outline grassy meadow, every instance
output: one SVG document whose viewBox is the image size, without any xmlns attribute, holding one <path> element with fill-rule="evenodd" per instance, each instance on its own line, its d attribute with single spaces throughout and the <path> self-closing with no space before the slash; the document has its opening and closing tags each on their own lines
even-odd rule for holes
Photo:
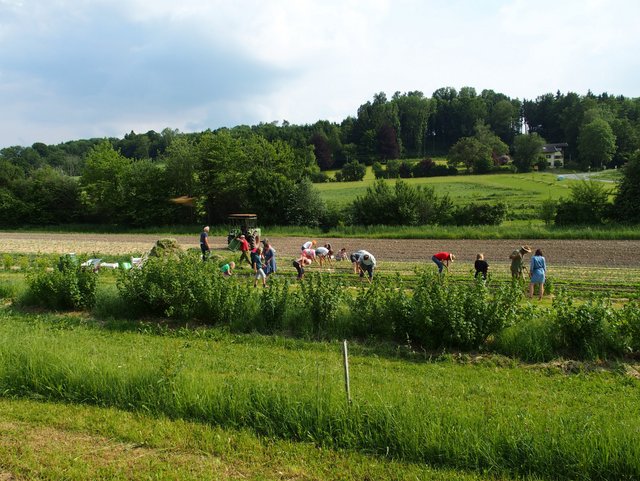
<svg viewBox="0 0 640 481">
<path fill-rule="evenodd" d="M 471 203 L 489 203 L 501 201 L 508 203 L 511 219 L 537 219 L 542 201 L 550 199 L 570 198 L 570 185 L 579 180 L 558 180 L 559 172 L 534 172 L 526 174 L 506 173 L 483 175 L 464 175 L 440 177 L 417 178 L 401 179 L 411 185 L 432 187 L 438 196 L 448 195 L 456 205 L 465 205 Z M 367 189 L 376 181 L 369 166 L 364 180 L 360 182 L 348 182 L 315 184 L 325 202 L 343 206 L 347 205 L 357 197 L 365 194 Z M 397 180 L 391 179 L 387 181 L 394 185 Z"/>
<path fill-rule="evenodd" d="M 78 457 L 71 443 L 44 466 L 37 465 L 35 452 L 25 458 L 14 454 L 24 438 L 26 451 L 35 451 L 36 437 L 58 430 L 73 438 L 79 431 L 88 451 L 103 437 L 126 457 L 132 446 L 166 451 L 162 457 L 150 455 L 155 476 L 164 469 L 176 479 L 183 468 L 199 466 L 205 453 L 236 463 L 248 459 L 252 469 L 273 450 L 282 449 L 285 456 L 278 461 L 285 472 L 302 469 L 293 479 L 363 479 L 362 455 L 371 456 L 371 479 L 406 479 L 404 470 L 419 479 L 466 479 L 485 476 L 489 479 L 636 479 L 640 476 L 639 381 L 618 369 L 604 369 L 584 364 L 521 365 L 501 356 L 426 356 L 422 353 L 396 355 L 356 344 L 351 347 L 350 362 L 352 404 L 346 403 L 340 343 L 318 343 L 275 337 L 230 334 L 220 330 L 162 330 L 97 322 L 86 316 L 20 313 L 4 309 L 0 312 L 0 388 L 3 395 L 0 423 L 9 435 L 1 437 L 2 469 L 26 476 L 35 472 L 46 478 L 70 462 L 64 453 Z M 344 477 L 327 467 L 336 460 L 355 459 L 354 467 Z M 252 479 L 275 479 L 272 458 L 261 474 L 252 473 Z M 293 452 L 315 459 L 309 466 L 300 466 Z M 173 455 L 183 456 L 175 468 L 163 463 Z M 246 453 L 229 452 L 237 442 L 248 446 Z M 64 403 L 53 409 L 70 416 L 47 414 L 50 403 Z M 95 428 L 83 417 L 100 419 Z M 166 447 L 173 438 L 178 446 Z M 191 435 L 182 432 L 193 425 Z M 304 469 L 319 471 L 306 475 Z"/>
</svg>

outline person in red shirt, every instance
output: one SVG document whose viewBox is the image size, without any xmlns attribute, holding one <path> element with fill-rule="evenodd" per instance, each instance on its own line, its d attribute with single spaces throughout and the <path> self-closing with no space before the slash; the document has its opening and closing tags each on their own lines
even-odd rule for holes
<svg viewBox="0 0 640 481">
<path fill-rule="evenodd" d="M 439 273 L 442 273 L 444 267 L 448 269 L 449 263 L 455 259 L 454 255 L 448 252 L 440 252 L 432 256 L 433 261 L 438 267 Z"/>
<path fill-rule="evenodd" d="M 239 235 L 238 239 L 240 243 L 240 248 L 241 254 L 240 258 L 238 262 L 239 266 L 241 264 L 243 260 L 246 260 L 249 265 L 251 265 L 251 261 L 249 258 L 249 254 L 250 246 L 244 235 Z"/>
</svg>

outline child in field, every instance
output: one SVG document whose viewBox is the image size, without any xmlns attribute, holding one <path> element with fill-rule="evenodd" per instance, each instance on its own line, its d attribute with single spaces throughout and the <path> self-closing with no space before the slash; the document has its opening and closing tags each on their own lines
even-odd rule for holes
<svg viewBox="0 0 640 481">
<path fill-rule="evenodd" d="M 257 283 L 260 278 L 262 281 L 262 286 L 266 288 L 266 275 L 263 269 L 263 263 L 262 250 L 259 246 L 255 251 L 251 253 L 251 264 L 254 271 L 255 276 L 254 283 L 254 288 L 257 287 Z"/>
<path fill-rule="evenodd" d="M 348 258 L 347 249 L 343 247 L 336 255 L 335 257 L 336 261 L 340 261 L 347 260 Z"/>
<path fill-rule="evenodd" d="M 476 259 L 474 266 L 475 268 L 475 273 L 474 277 L 477 278 L 480 273 L 485 281 L 487 278 L 487 274 L 489 266 L 487 262 L 484 260 L 484 256 L 482 253 L 478 253 Z"/>
<path fill-rule="evenodd" d="M 230 277 L 232 274 L 233 270 L 235 267 L 235 262 L 232 261 L 226 264 L 225 264 L 221 267 L 221 271 L 224 277 Z"/>
</svg>

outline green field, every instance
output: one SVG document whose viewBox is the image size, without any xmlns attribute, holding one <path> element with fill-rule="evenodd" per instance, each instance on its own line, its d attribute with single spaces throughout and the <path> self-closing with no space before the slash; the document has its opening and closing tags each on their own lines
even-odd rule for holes
<svg viewBox="0 0 640 481">
<path fill-rule="evenodd" d="M 585 364 L 520 365 L 511 360 L 493 356 L 439 356 L 431 358 L 416 352 L 414 359 L 353 344 L 350 359 L 352 405 L 346 403 L 340 343 L 316 343 L 273 337 L 232 335 L 219 330 L 157 331 L 146 329 L 120 331 L 117 324 L 99 323 L 88 317 L 24 314 L 0 311 L 0 390 L 4 398 L 0 420 L 4 434 L 0 442 L 1 468 L 25 477 L 54 477 L 74 458 L 81 458 L 70 441 L 43 465 L 37 464 L 33 437 L 23 435 L 39 428 L 58 431 L 60 436 L 82 433 L 109 438 L 104 449 L 124 443 L 185 457 L 173 468 L 149 453 L 151 472 L 179 473 L 189 465 L 189 453 L 198 455 L 192 467 L 196 470 L 210 456 L 249 461 L 252 469 L 273 451 L 284 450 L 278 462 L 283 472 L 300 472 L 285 479 L 363 479 L 367 468 L 373 479 L 406 479 L 405 470 L 417 479 L 459 479 L 462 472 L 492 480 L 525 477 L 532 479 L 636 479 L 640 475 L 639 382 L 621 369 L 598 369 Z M 340 465 L 353 456 L 355 466 L 343 477 L 329 469 L 333 462 Z M 250 479 L 275 479 L 272 460 Z M 62 402 L 60 417 L 50 412 L 45 402 Z M 88 471 L 76 468 L 64 479 L 81 479 Z M 292 454 L 315 460 L 303 467 Z M 361 456 L 373 456 L 369 469 Z M 82 437 L 89 446 L 102 443 Z M 25 398 L 37 399 L 38 403 L 18 402 Z M 313 446 L 325 454 L 312 456 Z M 232 449 L 239 444 L 246 450 L 240 453 Z M 301 446 L 286 445 L 288 441 L 302 442 Z M 26 438 L 25 449 L 15 448 Z M 102 407 L 101 411 L 80 405 Z M 396 460 L 392 466 L 383 459 Z"/>
<path fill-rule="evenodd" d="M 341 344 L 335 337 L 319 342 L 276 335 L 240 334 L 230 325 L 212 328 L 201 321 L 113 316 L 107 305 L 115 299 L 117 272 L 101 271 L 98 275 L 99 302 L 108 304 L 93 311 L 58 314 L 9 304 L 26 288 L 25 273 L 55 265 L 58 256 L 6 255 L 0 280 L 0 414 L 0 479 L 141 479 L 444 480 L 640 480 L 640 366 L 631 359 L 583 361 L 544 356 L 548 363 L 525 363 L 517 360 L 550 325 L 542 317 L 554 307 L 549 296 L 541 302 L 521 301 L 520 306 L 533 317 L 508 328 L 492 342 L 507 349 L 477 352 L 427 351 L 408 340 L 404 343 L 381 342 L 372 338 L 349 339 L 352 403 L 346 403 Z M 553 267 L 552 294 L 562 288 L 580 304 L 587 304 L 593 293 L 601 292 L 613 300 L 612 309 L 619 309 L 640 294 L 639 269 Z M 375 276 L 380 283 L 413 290 L 421 278 L 411 262 L 384 262 Z M 336 267 L 343 286 L 354 297 L 362 285 L 347 262 Z M 509 282 L 507 263 L 492 266 L 491 290 Z M 448 277 L 455 284 L 471 284 L 471 273 L 457 264 Z M 233 279 L 249 289 L 252 281 L 246 268 Z M 509 352 L 513 359 L 490 352 Z M 384 325 L 386 317 L 370 320 Z M 587 317 L 598 310 L 584 310 Z M 322 298 L 331 303 L 329 292 Z"/>
<path fill-rule="evenodd" d="M 544 200 L 551 199 L 569 198 L 571 193 L 570 186 L 578 180 L 558 180 L 558 173 L 535 173 L 524 174 L 461 175 L 457 176 L 401 179 L 414 186 L 430 186 L 441 196 L 448 195 L 455 204 L 464 205 L 471 203 L 497 202 L 502 201 L 508 204 L 511 218 L 530 219 L 538 219 L 540 206 Z M 369 167 L 367 176 L 360 182 L 351 182 L 315 184 L 325 202 L 344 206 L 366 193 L 367 188 L 376 182 Z M 392 185 L 397 181 L 388 180 Z"/>
</svg>

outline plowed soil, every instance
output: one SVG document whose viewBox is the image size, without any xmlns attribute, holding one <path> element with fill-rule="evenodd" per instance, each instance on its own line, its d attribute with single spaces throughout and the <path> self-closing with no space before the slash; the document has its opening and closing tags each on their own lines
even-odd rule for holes
<svg viewBox="0 0 640 481">
<path fill-rule="evenodd" d="M 482 252 L 489 261 L 507 263 L 509 254 L 524 243 L 535 249 L 540 248 L 550 264 L 572 266 L 623 267 L 640 267 L 640 240 L 534 240 L 530 239 L 512 240 L 442 240 L 434 239 L 418 240 L 414 239 L 398 240 L 383 239 L 331 238 L 325 239 L 318 237 L 318 246 L 330 242 L 335 252 L 344 246 L 349 253 L 363 248 L 372 253 L 378 261 L 419 263 L 429 261 L 433 254 L 440 251 L 453 252 L 460 262 L 473 262 L 477 253 Z M 15 233 L 5 232 L 0 234 L 0 253 L 65 253 L 72 252 L 90 255 L 94 253 L 118 255 L 147 252 L 161 236 L 144 234 L 64 234 L 42 233 Z M 308 239 L 296 237 L 269 237 L 279 257 L 291 258 L 299 254 L 301 244 Z M 175 236 L 182 248 L 198 247 L 199 232 L 191 236 Z M 212 236 L 210 240 L 214 250 L 222 251 L 226 249 L 226 238 Z"/>
</svg>

